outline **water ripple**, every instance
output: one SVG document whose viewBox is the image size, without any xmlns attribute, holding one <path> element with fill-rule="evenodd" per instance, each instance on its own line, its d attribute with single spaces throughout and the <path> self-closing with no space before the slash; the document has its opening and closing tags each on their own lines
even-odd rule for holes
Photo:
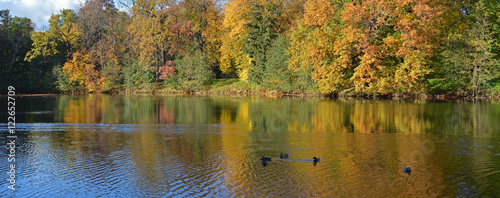
<svg viewBox="0 0 500 198">
<path fill-rule="evenodd" d="M 422 150 L 415 141 L 427 137 L 396 134 L 337 135 L 333 138 L 321 134 L 318 140 L 301 135 L 261 133 L 247 137 L 238 132 L 243 125 L 223 125 L 153 124 L 144 125 L 110 124 L 75 124 L 19 123 L 19 130 L 27 133 L 20 139 L 19 176 L 19 188 L 24 190 L 17 191 L 15 196 L 58 197 L 64 196 L 75 197 L 328 197 L 334 195 L 342 197 L 383 196 L 423 197 L 448 196 L 466 197 L 488 196 L 497 191 L 493 182 L 500 178 L 498 168 L 499 144 L 466 137 L 451 137 L 446 141 L 435 142 L 435 151 L 424 155 L 422 161 L 414 160 L 404 154 Z M 274 157 L 265 168 L 259 160 L 262 155 Z M 402 166 L 411 165 L 414 172 L 410 175 L 402 174 Z M 284 144 L 274 140 L 291 136 L 292 144 Z M 290 159 L 278 159 L 278 154 L 285 151 L 291 153 Z M 311 158 L 315 155 L 321 157 L 322 161 L 313 166 Z M 0 195 L 4 197 L 11 196 L 7 190 L 1 188 Z M 3 161 L 0 171 L 8 171 Z"/>
</svg>

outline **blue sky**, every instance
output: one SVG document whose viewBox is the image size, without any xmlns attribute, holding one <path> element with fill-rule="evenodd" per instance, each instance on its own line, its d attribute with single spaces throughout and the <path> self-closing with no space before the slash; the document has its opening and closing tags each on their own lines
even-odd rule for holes
<svg viewBox="0 0 500 198">
<path fill-rule="evenodd" d="M 75 9 L 80 5 L 81 0 L 0 0 L 0 10 L 9 9 L 11 16 L 28 17 L 34 22 L 36 26 L 35 30 L 44 30 L 48 29 L 48 21 L 52 13 L 59 13 L 60 10 L 64 8 Z M 46 25 L 45 29 L 43 26 Z"/>
</svg>

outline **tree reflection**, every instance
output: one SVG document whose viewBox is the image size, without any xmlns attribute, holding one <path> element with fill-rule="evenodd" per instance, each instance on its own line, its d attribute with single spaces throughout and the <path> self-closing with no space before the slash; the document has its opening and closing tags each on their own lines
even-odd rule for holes
<svg viewBox="0 0 500 198">
<path fill-rule="evenodd" d="M 341 100 L 284 98 L 278 99 L 260 98 L 178 97 L 89 95 L 85 96 L 60 96 L 55 99 L 54 122 L 65 123 L 63 133 L 51 133 L 48 140 L 37 134 L 30 136 L 38 141 L 48 141 L 55 150 L 73 150 L 64 164 L 69 167 L 75 161 L 91 164 L 98 160 L 109 165 L 110 170 L 119 165 L 108 159 L 117 151 L 126 150 L 126 155 L 132 162 L 131 169 L 142 178 L 137 184 L 146 188 L 146 184 L 157 183 L 168 189 L 179 179 L 187 186 L 204 185 L 201 181 L 182 178 L 200 178 L 217 177 L 231 188 L 250 189 L 260 182 L 259 178 L 247 178 L 264 168 L 270 171 L 291 170 L 291 176 L 286 176 L 286 189 L 300 189 L 307 193 L 311 185 L 321 186 L 322 182 L 333 181 L 346 186 L 355 185 L 371 195 L 385 195 L 389 192 L 406 192 L 410 195 L 419 195 L 437 191 L 456 195 L 460 189 L 442 190 L 443 186 L 435 183 L 445 183 L 449 177 L 463 178 L 453 173 L 464 172 L 495 180 L 495 176 L 474 168 L 490 169 L 497 162 L 491 158 L 496 154 L 494 149 L 479 147 L 490 144 L 481 141 L 499 142 L 495 132 L 499 130 L 500 103 L 490 102 L 468 103 L 445 103 L 414 101 Z M 279 152 L 293 152 L 292 158 L 286 162 L 259 163 L 259 156 L 278 157 Z M 445 143 L 444 138 L 452 135 L 471 137 L 475 139 L 455 138 L 458 143 Z M 402 167 L 411 166 L 414 172 L 402 180 Z M 328 190 L 347 196 L 356 195 L 351 193 L 343 194 L 342 187 L 330 186 Z M 95 124 L 86 129 L 67 123 L 82 123 Z M 313 155 L 322 157 L 322 162 L 310 164 Z M 462 153 L 451 153 L 449 146 L 456 148 Z M 87 176 L 94 177 L 104 173 L 96 172 Z M 326 196 L 329 194 L 307 194 L 313 196 Z M 467 180 L 469 186 L 480 185 Z M 414 182 L 417 179 L 430 182 Z M 406 189 L 411 183 L 412 189 Z"/>
</svg>

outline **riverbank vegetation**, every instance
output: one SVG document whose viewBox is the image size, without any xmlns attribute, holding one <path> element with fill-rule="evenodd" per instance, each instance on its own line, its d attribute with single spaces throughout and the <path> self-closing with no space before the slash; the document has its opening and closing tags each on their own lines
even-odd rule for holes
<svg viewBox="0 0 500 198">
<path fill-rule="evenodd" d="M 326 0 L 175 0 L 139 0 L 114 2 L 110 0 L 86 0 L 77 10 L 64 9 L 50 17 L 48 30 L 36 31 L 30 19 L 10 16 L 8 9 L 0 11 L 0 64 L 1 86 L 15 85 L 18 90 L 28 93 L 37 92 L 68 91 L 104 92 L 144 90 L 243 91 L 348 95 L 457 95 L 473 97 L 498 96 L 500 91 L 500 2 L 492 0 L 358 0 L 348 1 Z"/>
</svg>

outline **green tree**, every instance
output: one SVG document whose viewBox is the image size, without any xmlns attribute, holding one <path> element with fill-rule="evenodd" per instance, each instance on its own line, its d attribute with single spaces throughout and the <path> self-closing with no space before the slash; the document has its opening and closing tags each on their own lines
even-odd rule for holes
<svg viewBox="0 0 500 198">
<path fill-rule="evenodd" d="M 3 76 L 0 80 L 0 87 L 6 87 L 10 85 L 15 86 L 17 90 L 23 92 L 36 91 L 40 91 L 40 89 L 49 89 L 49 83 L 44 72 L 48 71 L 43 67 L 26 61 L 24 59 L 25 54 L 30 50 L 32 44 L 31 35 L 34 29 L 34 25 L 29 18 L 16 17 L 18 16 L 10 17 L 10 10 L 0 10 L 0 76 Z"/>
<path fill-rule="evenodd" d="M 244 52 L 248 54 L 251 59 L 251 62 L 249 74 L 249 82 L 261 84 L 265 69 L 266 55 L 272 43 L 277 37 L 277 30 L 276 23 L 277 17 L 275 14 L 278 9 L 278 5 L 271 1 L 264 1 L 264 4 L 258 3 L 252 4 L 250 11 L 250 22 L 246 25 L 248 32 L 245 41 Z"/>
<path fill-rule="evenodd" d="M 457 84 L 458 90 L 466 94 L 470 94 L 475 97 L 482 95 L 489 94 L 491 86 L 490 81 L 499 77 L 500 67 L 493 51 L 493 46 L 496 41 L 493 36 L 492 28 L 485 11 L 484 4 L 480 2 L 472 10 L 470 17 L 471 23 L 469 27 L 465 32 L 456 32 L 450 35 L 447 47 L 443 54 L 445 66 L 448 70 L 447 74 L 447 78 Z"/>
<path fill-rule="evenodd" d="M 315 82 L 311 78 L 309 71 L 305 70 L 293 71 L 295 70 L 289 69 L 288 63 L 289 59 L 289 55 L 287 52 L 290 46 L 289 40 L 284 34 L 275 39 L 270 48 L 266 56 L 265 69 L 263 73 L 263 80 L 262 85 L 272 90 L 282 91 L 286 92 L 305 91 L 315 91 Z"/>
<path fill-rule="evenodd" d="M 130 90 L 134 88 L 139 81 L 137 77 L 138 71 L 138 61 L 135 60 L 131 58 L 129 54 L 125 54 L 122 58 L 122 63 L 123 61 L 124 65 L 121 69 L 120 73 L 122 77 L 125 89 Z"/>
<path fill-rule="evenodd" d="M 208 81 L 213 78 L 213 74 L 211 70 L 210 71 L 210 66 L 207 60 L 205 55 L 199 51 L 197 51 L 192 55 L 188 54 L 183 58 L 175 61 L 177 72 L 178 70 L 178 76 L 179 84 L 182 88 L 187 89 L 203 89 Z"/>
</svg>

